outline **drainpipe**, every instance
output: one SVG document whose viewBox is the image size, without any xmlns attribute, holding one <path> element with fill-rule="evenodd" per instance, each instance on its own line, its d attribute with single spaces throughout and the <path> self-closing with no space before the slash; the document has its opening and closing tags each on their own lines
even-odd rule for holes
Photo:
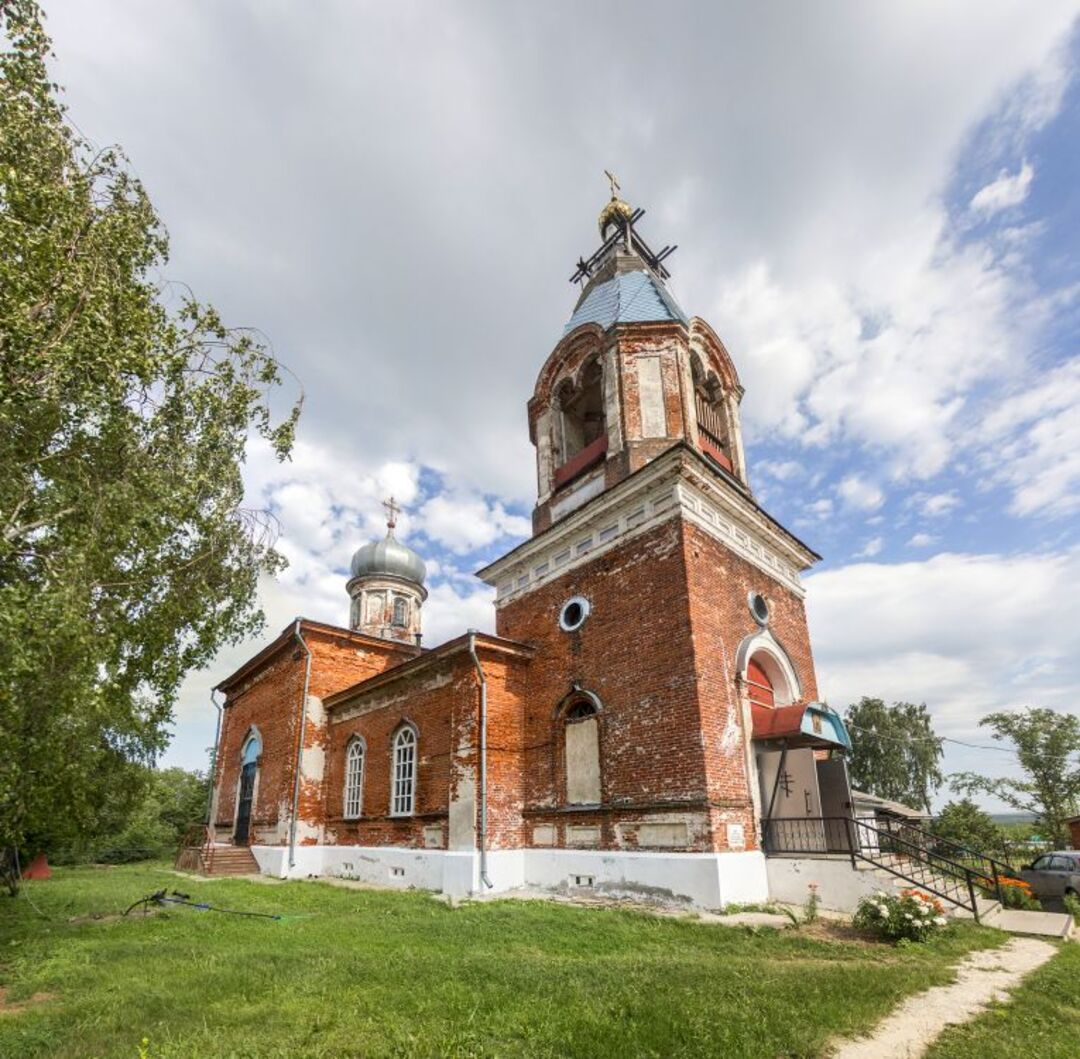
<svg viewBox="0 0 1080 1059">
<path fill-rule="evenodd" d="M 288 868 L 293 868 L 295 864 L 295 848 L 301 777 L 301 770 L 306 724 L 306 711 L 309 690 L 312 658 L 312 654 L 301 633 L 301 618 L 296 618 L 294 636 L 306 656 L 305 674 L 302 697 L 300 703 L 300 717 L 299 734 L 296 757 L 294 786 L 289 834 L 289 845 Z"/>
<path fill-rule="evenodd" d="M 476 651 L 476 629 L 469 629 L 469 653 L 477 671 L 480 683 L 479 760 L 480 805 L 479 814 L 478 842 L 480 857 L 480 879 L 487 888 L 493 888 L 493 884 L 488 875 L 487 866 L 487 681 Z"/>
<path fill-rule="evenodd" d="M 207 800 L 206 815 L 207 839 L 214 824 L 213 813 L 219 768 L 220 742 L 223 714 L 223 704 L 217 701 L 218 688 L 214 688 L 211 692 L 211 701 L 217 712 L 213 756 Z"/>
</svg>

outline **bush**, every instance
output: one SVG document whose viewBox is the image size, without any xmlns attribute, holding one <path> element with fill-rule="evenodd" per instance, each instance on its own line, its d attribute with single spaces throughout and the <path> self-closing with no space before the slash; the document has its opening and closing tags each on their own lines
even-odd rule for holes
<svg viewBox="0 0 1080 1059">
<path fill-rule="evenodd" d="M 856 927 L 874 934 L 886 940 L 924 942 L 948 929 L 949 922 L 944 913 L 944 908 L 937 899 L 916 890 L 905 890 L 898 896 L 880 891 L 872 896 L 861 899 L 852 921 Z"/>
<path fill-rule="evenodd" d="M 1043 908 L 1040 903 L 1033 895 L 1030 884 L 1020 879 L 1007 876 L 997 876 L 996 881 L 1000 889 L 1002 902 L 1005 908 L 1035 911 L 1039 911 Z M 990 897 L 997 897 L 997 891 L 989 893 Z"/>
</svg>

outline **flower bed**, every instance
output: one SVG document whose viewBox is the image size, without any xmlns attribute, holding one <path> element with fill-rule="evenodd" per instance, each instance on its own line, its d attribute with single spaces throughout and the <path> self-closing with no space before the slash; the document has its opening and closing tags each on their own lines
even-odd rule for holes
<svg viewBox="0 0 1080 1059">
<path fill-rule="evenodd" d="M 916 890 L 903 890 L 899 896 L 881 891 L 872 896 L 862 899 L 853 917 L 853 924 L 858 928 L 873 933 L 886 940 L 922 942 L 949 929 L 949 922 L 944 913 L 944 908 L 936 898 Z"/>
<path fill-rule="evenodd" d="M 1023 880 L 1008 876 L 1001 875 L 994 878 L 1000 890 L 1002 902 L 1005 908 L 1039 911 L 1043 908 L 1033 893 L 1030 884 Z M 998 898 L 997 890 L 987 892 L 987 897 Z"/>
</svg>

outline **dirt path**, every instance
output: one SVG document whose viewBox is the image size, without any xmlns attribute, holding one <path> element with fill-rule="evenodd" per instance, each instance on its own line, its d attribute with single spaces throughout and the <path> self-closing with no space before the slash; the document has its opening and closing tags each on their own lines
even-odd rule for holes
<svg viewBox="0 0 1080 1059">
<path fill-rule="evenodd" d="M 1056 954 L 1057 948 L 1049 943 L 1032 938 L 1016 937 L 998 949 L 975 952 L 957 967 L 957 981 L 952 984 L 934 987 L 907 1000 L 875 1028 L 871 1037 L 841 1043 L 831 1054 L 834 1059 L 917 1059 L 948 1025 L 968 1021 L 994 1000 L 1003 999 L 1020 980 Z"/>
</svg>

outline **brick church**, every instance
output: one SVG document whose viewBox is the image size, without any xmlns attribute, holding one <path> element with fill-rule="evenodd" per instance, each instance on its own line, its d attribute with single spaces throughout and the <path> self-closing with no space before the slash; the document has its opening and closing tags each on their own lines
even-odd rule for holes
<svg viewBox="0 0 1080 1059">
<path fill-rule="evenodd" d="M 770 889 L 761 840 L 763 818 L 824 817 L 850 809 L 843 755 L 849 740 L 838 715 L 816 701 L 817 691 L 800 576 L 819 556 L 759 507 L 750 487 L 740 430 L 742 387 L 728 350 L 706 321 L 685 315 L 666 286 L 668 248 L 653 252 L 636 229 L 641 216 L 615 195 L 599 217 L 601 246 L 576 268 L 581 293 L 528 401 L 528 428 L 536 453 L 538 494 L 531 537 L 477 574 L 496 591 L 496 636 L 469 631 L 431 650 L 420 645 L 426 564 L 394 535 L 394 505 L 385 539 L 361 546 L 351 562 L 349 628 L 301 618 L 218 686 L 223 694 L 208 847 L 248 846 L 262 871 L 277 876 L 335 875 L 460 895 L 525 887 L 665 895 L 705 907 L 765 899 Z"/>
</svg>

